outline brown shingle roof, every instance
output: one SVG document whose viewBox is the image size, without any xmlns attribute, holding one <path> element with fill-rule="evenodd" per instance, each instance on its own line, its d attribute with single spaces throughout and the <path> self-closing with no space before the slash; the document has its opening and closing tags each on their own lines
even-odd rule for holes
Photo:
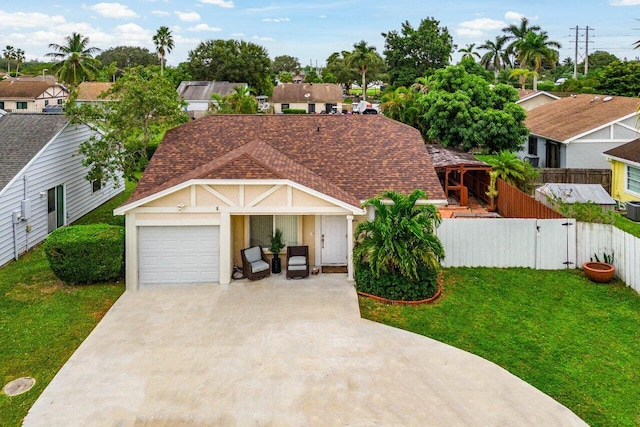
<svg viewBox="0 0 640 427">
<path fill-rule="evenodd" d="M 46 91 L 50 87 L 58 85 L 45 81 L 0 81 L 0 99 L 16 98 L 19 99 L 35 99 Z"/>
<path fill-rule="evenodd" d="M 640 103 L 640 99 L 616 96 L 605 102 L 604 99 L 610 98 L 603 95 L 581 94 L 565 98 L 546 104 L 528 112 L 525 122 L 532 134 L 539 135 L 557 141 L 563 141 L 612 122 L 625 116 L 635 113 Z"/>
<path fill-rule="evenodd" d="M 615 157 L 637 163 L 640 163 L 640 138 L 619 146 L 610 150 L 604 152 L 603 154 L 610 156 Z"/>
<path fill-rule="evenodd" d="M 408 193 L 418 188 L 426 191 L 431 199 L 445 199 L 443 191 L 419 132 L 415 129 L 380 115 L 346 116 L 235 115 L 209 115 L 168 131 L 146 170 L 128 204 L 191 179 L 288 179 L 353 205 L 359 205 L 359 201 L 374 197 L 386 189 Z"/>
<path fill-rule="evenodd" d="M 323 83 L 309 84 L 300 84 L 288 83 L 274 87 L 272 98 L 272 102 L 281 103 L 302 103 L 306 102 L 321 103 L 339 103 L 343 101 L 343 92 L 342 87 L 336 84 Z M 305 97 L 306 93 L 310 95 Z"/>
<path fill-rule="evenodd" d="M 82 82 L 78 87 L 77 101 L 97 101 L 105 99 L 107 100 L 112 98 L 110 96 L 106 98 L 99 98 L 100 94 L 110 89 L 113 83 L 107 82 Z"/>
</svg>

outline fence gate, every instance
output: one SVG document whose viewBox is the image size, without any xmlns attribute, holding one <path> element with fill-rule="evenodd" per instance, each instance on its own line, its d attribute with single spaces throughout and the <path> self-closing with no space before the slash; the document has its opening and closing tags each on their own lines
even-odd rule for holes
<svg viewBox="0 0 640 427">
<path fill-rule="evenodd" d="M 536 255 L 536 269 L 547 270 L 556 270 L 568 268 L 576 269 L 576 224 L 575 219 L 538 219 L 537 224 Z"/>
</svg>

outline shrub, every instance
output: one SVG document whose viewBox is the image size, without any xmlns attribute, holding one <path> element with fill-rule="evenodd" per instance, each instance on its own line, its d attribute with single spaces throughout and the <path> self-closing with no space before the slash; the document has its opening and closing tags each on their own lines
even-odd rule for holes
<svg viewBox="0 0 640 427">
<path fill-rule="evenodd" d="M 119 277 L 122 271 L 124 251 L 124 227 L 103 224 L 90 224 L 64 227 L 56 230 L 45 240 L 44 249 L 51 268 L 55 275 L 63 281 L 70 284 L 91 283 L 110 280 Z"/>
<path fill-rule="evenodd" d="M 537 87 L 538 90 L 543 91 L 553 91 L 557 89 L 557 87 L 554 82 L 546 81 L 539 81 Z"/>
<path fill-rule="evenodd" d="M 364 263 L 356 263 L 355 268 L 356 289 L 359 291 L 394 300 L 416 301 L 432 297 L 437 292 L 437 271 L 422 264 L 418 269 L 419 278 L 416 280 L 402 275 L 397 272 L 383 272 L 376 278 L 368 264 Z"/>
<path fill-rule="evenodd" d="M 284 114 L 306 114 L 307 112 L 306 110 L 302 109 L 294 109 L 288 108 L 290 109 L 283 109 L 282 112 Z"/>
</svg>

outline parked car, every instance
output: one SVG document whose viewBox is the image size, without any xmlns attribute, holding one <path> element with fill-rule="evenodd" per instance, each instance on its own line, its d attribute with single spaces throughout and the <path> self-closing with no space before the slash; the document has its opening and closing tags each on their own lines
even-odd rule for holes
<svg viewBox="0 0 640 427">
<path fill-rule="evenodd" d="M 378 114 L 378 111 L 376 109 L 372 108 L 367 108 L 360 114 Z"/>
<path fill-rule="evenodd" d="M 64 111 L 64 105 L 56 104 L 49 104 L 51 105 L 46 105 L 43 109 L 43 113 L 49 113 L 62 114 Z"/>
</svg>

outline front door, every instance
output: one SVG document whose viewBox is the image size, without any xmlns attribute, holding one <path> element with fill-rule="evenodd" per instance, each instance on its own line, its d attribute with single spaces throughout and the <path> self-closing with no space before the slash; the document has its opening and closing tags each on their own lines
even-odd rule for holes
<svg viewBox="0 0 640 427">
<path fill-rule="evenodd" d="M 60 185 L 47 190 L 48 233 L 50 233 L 56 229 L 64 225 L 64 187 Z"/>
<path fill-rule="evenodd" d="M 546 143 L 546 161 L 545 168 L 560 168 L 560 144 L 556 142 L 548 141 Z"/>
<path fill-rule="evenodd" d="M 347 219 L 343 216 L 322 216 L 322 234 L 321 238 L 322 248 L 321 252 L 322 260 L 322 265 L 347 265 Z"/>
</svg>

